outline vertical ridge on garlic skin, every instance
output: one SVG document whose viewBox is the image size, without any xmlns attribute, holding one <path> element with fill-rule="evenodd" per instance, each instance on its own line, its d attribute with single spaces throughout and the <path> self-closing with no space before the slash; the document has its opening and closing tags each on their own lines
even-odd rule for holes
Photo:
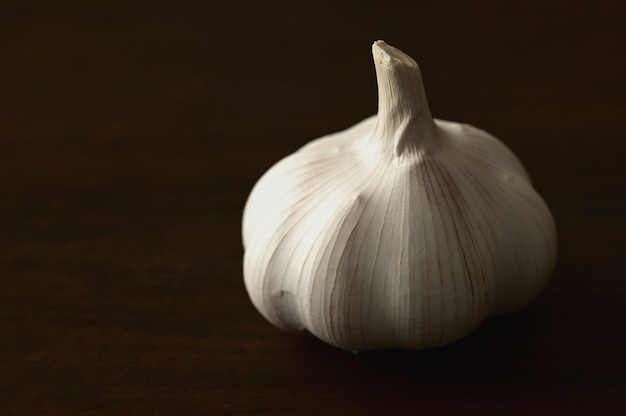
<svg viewBox="0 0 626 416">
<path fill-rule="evenodd" d="M 432 270 L 437 280 L 433 293 L 434 293 L 430 298 L 431 301 L 429 314 L 433 323 L 433 335 L 436 344 L 442 343 L 445 336 L 443 328 L 448 320 L 446 316 L 447 312 L 446 303 L 444 296 L 449 291 L 448 284 L 453 284 L 452 290 L 454 290 L 454 283 L 447 276 L 452 274 L 448 270 L 451 266 L 449 262 L 442 261 L 441 253 L 446 253 L 448 249 L 447 237 L 445 231 L 439 232 L 436 230 L 445 230 L 445 223 L 435 208 L 439 205 L 438 200 L 430 171 L 430 164 L 428 159 L 424 159 L 419 166 L 418 174 L 424 180 L 424 195 L 427 201 L 433 228 L 433 233 L 430 237 L 429 245 L 429 249 L 432 253 L 432 257 L 428 257 L 427 270 Z M 436 309 L 433 301 L 437 300 Z"/>
<path fill-rule="evenodd" d="M 475 205 L 470 205 L 469 196 L 467 190 L 462 187 L 462 179 L 452 174 L 453 170 L 447 167 L 441 177 L 445 179 L 446 187 L 450 193 L 450 198 L 454 201 L 458 214 L 458 224 L 460 235 L 459 242 L 463 247 L 461 251 L 466 269 L 466 273 L 467 279 L 474 285 L 472 317 L 471 325 L 475 328 L 487 317 L 493 301 L 491 292 L 486 276 L 484 260 L 485 258 L 482 254 L 479 245 L 479 231 L 473 226 L 473 222 L 469 219 L 479 215 Z M 473 192 L 479 192 L 474 187 Z"/>
<path fill-rule="evenodd" d="M 343 238 L 341 244 L 333 245 L 328 251 L 328 257 L 324 258 L 322 263 L 328 266 L 326 275 L 317 272 L 314 274 L 316 281 L 324 281 L 330 284 L 330 288 L 323 290 L 318 286 L 311 294 L 312 298 L 324 298 L 326 302 L 310 312 L 330 318 L 311 330 L 322 339 L 327 338 L 336 345 L 349 344 L 351 340 L 363 338 L 361 328 L 367 327 L 367 314 L 361 314 L 362 309 L 371 309 L 367 302 L 366 276 L 361 269 L 362 265 L 367 264 L 373 254 L 370 247 L 366 246 L 365 258 L 360 258 L 362 247 L 358 245 L 362 242 L 369 243 L 370 240 L 365 237 L 371 232 L 370 227 L 382 221 L 378 216 L 379 200 L 374 196 L 379 188 L 390 189 L 388 182 L 381 175 L 368 175 L 371 179 L 368 186 L 364 187 L 360 195 L 351 199 L 355 208 L 359 209 L 359 218 L 355 218 L 355 222 L 345 223 L 343 231 Z M 374 303 L 371 308 L 376 308 Z"/>
<path fill-rule="evenodd" d="M 353 166 L 338 177 L 343 181 L 335 188 L 327 187 L 321 192 L 312 194 L 309 203 L 294 215 L 293 220 L 286 223 L 284 218 L 277 217 L 276 221 L 282 223 L 281 234 L 264 233 L 260 234 L 258 250 L 263 251 L 270 247 L 274 250 L 265 263 L 254 268 L 261 276 L 265 276 L 260 296 L 270 321 L 281 327 L 288 329 L 300 329 L 302 325 L 300 306 L 300 288 L 298 282 L 294 277 L 303 274 L 302 265 L 319 254 L 315 247 L 323 247 L 338 237 L 340 219 L 332 213 L 341 213 L 345 208 L 345 200 L 333 198 L 333 194 L 346 187 L 352 188 L 363 179 L 357 170 Z M 297 299 L 293 299 L 290 294 L 298 293 Z M 297 307 L 290 301 L 298 300 Z M 326 227 L 330 227 L 328 232 L 322 232 Z M 328 220 L 330 214 L 331 221 Z"/>
<path fill-rule="evenodd" d="M 366 231 L 363 236 L 355 235 L 354 240 L 359 242 L 359 250 L 353 260 L 356 261 L 356 273 L 363 275 L 362 288 L 366 296 L 367 301 L 357 309 L 351 311 L 355 320 L 360 323 L 358 337 L 364 341 L 365 345 L 375 345 L 380 342 L 380 338 L 387 336 L 379 331 L 368 331 L 370 327 L 375 324 L 376 328 L 386 325 L 374 321 L 384 315 L 378 304 L 381 303 L 378 297 L 384 290 L 383 284 L 388 277 L 386 274 L 381 274 L 381 270 L 385 270 L 385 263 L 388 255 L 385 251 L 389 243 L 386 237 L 390 223 L 388 219 L 390 206 L 393 200 L 393 179 L 381 178 L 373 191 L 372 208 L 365 220 Z M 372 239 L 368 238 L 373 229 L 376 237 Z"/>
<path fill-rule="evenodd" d="M 454 297 L 456 301 L 447 306 L 455 312 L 456 328 L 451 332 L 455 333 L 459 331 L 459 327 L 471 327 L 470 323 L 475 320 L 477 306 L 480 302 L 479 295 L 479 282 L 472 266 L 471 257 L 465 236 L 467 232 L 462 219 L 466 208 L 465 203 L 457 189 L 451 189 L 452 185 L 447 177 L 447 173 L 438 161 L 433 161 L 431 171 L 440 197 L 437 211 L 442 215 L 442 222 L 447 223 L 449 229 L 446 233 L 448 245 L 448 253 L 443 253 L 451 256 L 456 255 L 459 261 L 454 263 L 457 267 L 453 271 L 453 277 L 455 289 Z M 464 302 L 459 302 L 460 298 Z M 469 323 L 463 322 L 464 319 Z"/>
<path fill-rule="evenodd" d="M 454 335 L 462 324 L 462 319 L 470 317 L 470 301 L 473 293 L 468 289 L 464 289 L 467 283 L 463 273 L 461 260 L 459 256 L 455 238 L 459 234 L 455 230 L 454 218 L 450 214 L 442 185 L 436 175 L 437 171 L 437 160 L 425 159 L 422 163 L 424 168 L 422 172 L 428 185 L 426 189 L 430 196 L 430 203 L 435 223 L 435 230 L 440 230 L 439 234 L 435 232 L 433 239 L 436 245 L 435 254 L 437 259 L 438 273 L 437 277 L 440 282 L 440 325 L 437 342 L 441 344 L 451 342 Z"/>
<path fill-rule="evenodd" d="M 399 239 L 401 247 L 398 264 L 399 274 L 394 291 L 396 294 L 395 298 L 397 302 L 396 313 L 394 320 L 397 323 L 394 336 L 396 345 L 408 345 L 411 328 L 412 313 L 411 312 L 412 298 L 415 294 L 411 279 L 410 266 L 413 248 L 410 244 L 409 235 L 415 231 L 412 228 L 413 224 L 409 222 L 408 202 L 407 197 L 410 191 L 409 181 L 413 179 L 407 175 L 407 168 L 404 168 L 400 177 L 402 179 L 397 187 L 401 196 L 401 213 L 399 223 L 404 225 L 400 227 L 400 234 Z"/>
<path fill-rule="evenodd" d="M 413 264 L 411 276 L 411 282 L 416 298 L 412 299 L 415 304 L 412 318 L 420 323 L 419 329 L 415 328 L 409 341 L 410 345 L 436 345 L 435 337 L 441 325 L 441 315 L 433 312 L 441 309 L 441 296 L 434 296 L 437 292 L 441 295 L 438 260 L 432 244 L 425 236 L 435 236 L 433 212 L 429 203 L 430 196 L 426 186 L 426 179 L 422 173 L 423 164 L 412 164 L 409 172 L 409 176 L 412 180 L 410 204 L 412 216 L 410 221 L 412 230 L 410 243 Z"/>
<path fill-rule="evenodd" d="M 315 272 L 316 283 L 319 278 L 331 286 L 330 290 L 322 290 L 322 283 L 318 283 L 310 295 L 316 299 L 326 299 L 324 304 L 319 303 L 316 309 L 311 310 L 312 314 L 325 316 L 329 318 L 320 325 L 309 329 L 319 337 L 335 345 L 342 345 L 350 349 L 367 349 L 372 345 L 382 345 L 393 341 L 394 322 L 392 318 L 391 303 L 387 301 L 381 302 L 379 296 L 387 296 L 395 282 L 393 271 L 389 270 L 392 253 L 385 252 L 386 248 L 394 243 L 389 235 L 397 221 L 390 221 L 389 205 L 393 205 L 394 193 L 398 192 L 393 185 L 395 176 L 392 168 L 389 176 L 371 175 L 375 179 L 364 188 L 362 196 L 355 205 L 362 207 L 357 223 L 344 224 L 345 239 L 328 250 L 328 257 L 322 258 L 322 262 L 327 268 L 326 276 Z"/>
<path fill-rule="evenodd" d="M 312 274 L 311 300 L 309 314 L 319 319 L 312 320 L 309 330 L 323 339 L 328 339 L 333 343 L 338 344 L 334 331 L 335 322 L 338 318 L 338 311 L 333 304 L 332 295 L 335 290 L 350 290 L 350 288 L 342 286 L 338 280 L 338 273 L 335 263 L 339 252 L 344 251 L 347 237 L 347 230 L 355 226 L 363 208 L 361 199 L 352 197 L 346 205 L 338 223 L 334 225 L 336 233 L 336 238 L 326 244 L 322 252 L 323 254 Z M 323 269 L 318 268 L 323 265 Z"/>
<path fill-rule="evenodd" d="M 383 280 L 385 292 L 384 301 L 385 308 L 384 321 L 378 324 L 384 328 L 378 332 L 384 333 L 385 337 L 379 341 L 380 345 L 405 345 L 405 334 L 407 330 L 406 326 L 408 315 L 403 315 L 403 309 L 407 313 L 407 297 L 410 293 L 410 270 L 407 262 L 410 248 L 404 239 L 410 231 L 410 225 L 406 220 L 406 210 L 405 199 L 408 192 L 407 187 L 406 165 L 394 165 L 394 173 L 391 177 L 391 188 L 386 205 L 383 220 L 383 233 L 380 245 L 383 257 L 387 262 L 379 263 L 378 274 L 373 278 Z"/>
<path fill-rule="evenodd" d="M 408 247 L 403 239 L 409 226 L 405 221 L 405 210 L 404 199 L 406 195 L 406 178 L 404 166 L 396 166 L 394 170 L 392 190 L 389 205 L 394 209 L 387 209 L 385 222 L 391 225 L 390 233 L 385 242 L 381 247 L 390 260 L 384 275 L 377 277 L 386 279 L 386 300 L 387 308 L 385 317 L 387 321 L 384 326 L 388 327 L 387 342 L 401 345 L 402 341 L 400 333 L 404 323 L 404 317 L 402 312 L 405 307 L 405 294 L 410 288 L 402 287 L 408 278 L 407 274 L 409 270 L 405 266 L 405 261 L 408 255 Z M 393 276 L 393 278 L 386 277 Z"/>
<path fill-rule="evenodd" d="M 499 295 L 496 284 L 497 280 L 492 276 L 502 276 L 510 272 L 501 266 L 501 258 L 511 258 L 507 252 L 508 242 L 513 240 L 509 230 L 501 224 L 496 224 L 499 220 L 501 213 L 498 207 L 499 203 L 494 193 L 488 190 L 482 179 L 477 177 L 473 171 L 461 164 L 448 164 L 450 173 L 458 184 L 471 211 L 470 215 L 473 221 L 467 225 L 472 228 L 473 240 L 477 258 L 481 259 L 482 277 L 490 276 L 484 283 L 485 294 L 487 299 L 487 316 L 490 312 Z M 495 245 L 498 240 L 498 234 L 507 236 L 501 244 Z M 517 265 L 513 264 L 512 270 L 517 269 Z"/>
<path fill-rule="evenodd" d="M 349 237 L 350 229 L 359 219 L 367 199 L 367 192 L 354 193 L 353 199 L 342 200 L 341 204 L 331 210 L 333 194 L 345 195 L 350 193 L 352 189 L 368 189 L 370 182 L 379 180 L 380 176 L 374 175 L 363 175 L 359 169 L 352 169 L 356 174 L 349 174 L 335 178 L 335 186 L 330 188 L 331 192 L 321 195 L 316 201 L 311 203 L 311 209 L 316 211 L 316 215 L 311 215 L 300 221 L 310 223 L 310 227 L 322 224 L 324 231 L 313 233 L 311 229 L 302 228 L 300 232 L 308 234 L 316 234 L 317 238 L 306 245 L 295 249 L 308 254 L 298 264 L 301 268 L 298 281 L 300 305 L 303 324 L 307 329 L 323 339 L 329 339 L 331 343 L 336 343 L 335 324 L 321 318 L 326 317 L 331 320 L 335 320 L 338 313 L 329 311 L 334 308 L 332 297 L 332 293 L 335 288 L 341 288 L 342 282 L 335 281 L 339 273 L 334 265 L 345 248 L 344 240 Z M 283 275 L 288 279 L 292 279 L 293 275 L 284 270 Z M 336 219 L 329 222 L 323 220 L 326 215 Z"/>
</svg>

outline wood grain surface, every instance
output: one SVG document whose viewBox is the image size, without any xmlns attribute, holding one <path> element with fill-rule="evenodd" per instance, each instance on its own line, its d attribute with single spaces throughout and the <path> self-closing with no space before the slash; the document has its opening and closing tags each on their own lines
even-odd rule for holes
<svg viewBox="0 0 626 416">
<path fill-rule="evenodd" d="M 43 1 L 2 1 L 0 20 L 0 415 L 363 415 L 367 414 L 516 415 L 618 415 L 626 413 L 626 208 L 625 139 L 626 7 L 622 1 L 460 2 L 273 2 Z M 520 313 L 488 321 L 471 336 L 448 347 L 426 351 L 383 351 L 354 355 L 326 345 L 307 335 L 283 333 L 263 320 L 250 303 L 243 285 L 240 222 L 244 201 L 257 178 L 276 161 L 316 137 L 347 127 L 376 111 L 376 86 L 369 46 L 379 38 L 408 52 L 420 63 L 434 116 L 474 124 L 501 138 L 521 158 L 556 217 L 561 246 L 553 281 L 537 301 Z"/>
</svg>

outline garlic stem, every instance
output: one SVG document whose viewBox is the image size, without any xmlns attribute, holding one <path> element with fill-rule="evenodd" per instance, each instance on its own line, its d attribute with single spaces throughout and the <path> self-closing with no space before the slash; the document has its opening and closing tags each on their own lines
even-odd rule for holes
<svg viewBox="0 0 626 416">
<path fill-rule="evenodd" d="M 378 86 L 378 110 L 377 121 L 372 140 L 379 142 L 385 152 L 393 155 L 400 156 L 406 152 L 424 153 L 433 150 L 436 144 L 436 126 L 429 109 L 420 71 L 418 66 L 413 59 L 401 51 L 387 44 L 383 41 L 377 41 L 372 46 Z"/>
</svg>

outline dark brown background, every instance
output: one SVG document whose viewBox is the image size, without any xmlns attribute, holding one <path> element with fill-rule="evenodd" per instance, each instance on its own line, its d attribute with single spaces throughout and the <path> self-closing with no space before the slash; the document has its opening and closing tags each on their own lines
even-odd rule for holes
<svg viewBox="0 0 626 416">
<path fill-rule="evenodd" d="M 623 264 L 626 253 L 625 88 L 626 7 L 623 1 L 459 2 L 355 3 L 342 2 L 258 3 L 238 2 L 68 1 L 4 1 L 0 7 L 0 414 L 5 415 L 294 415 L 431 414 L 486 415 L 621 414 L 626 408 L 626 275 Z M 376 111 L 376 87 L 369 45 L 380 37 L 406 51 L 420 63 L 435 117 L 476 124 L 501 138 L 521 157 L 557 219 L 561 249 L 553 282 L 532 306 L 514 315 L 489 321 L 467 339 L 448 347 L 425 352 L 387 351 L 355 355 L 332 348 L 308 336 L 282 333 L 265 322 L 249 302 L 242 282 L 240 224 L 243 202 L 256 179 L 274 162 L 315 137 L 346 127 Z"/>
</svg>

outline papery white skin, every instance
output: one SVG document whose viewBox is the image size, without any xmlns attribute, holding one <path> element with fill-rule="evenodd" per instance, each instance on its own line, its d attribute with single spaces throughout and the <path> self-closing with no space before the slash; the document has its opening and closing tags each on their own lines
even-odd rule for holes
<svg viewBox="0 0 626 416">
<path fill-rule="evenodd" d="M 387 348 L 425 349 L 448 344 L 468 334 L 490 316 L 514 311 L 530 303 L 548 282 L 555 262 L 557 245 L 556 230 L 549 209 L 533 188 L 521 163 L 504 144 L 482 130 L 467 125 L 433 119 L 429 111 L 418 66 L 409 56 L 379 40 L 372 46 L 379 88 L 379 113 L 346 130 L 315 140 L 273 166 L 256 184 L 246 204 L 243 220 L 244 264 L 245 286 L 254 305 L 269 322 L 288 331 L 305 329 L 326 342 L 344 349 L 359 351 Z"/>
</svg>

